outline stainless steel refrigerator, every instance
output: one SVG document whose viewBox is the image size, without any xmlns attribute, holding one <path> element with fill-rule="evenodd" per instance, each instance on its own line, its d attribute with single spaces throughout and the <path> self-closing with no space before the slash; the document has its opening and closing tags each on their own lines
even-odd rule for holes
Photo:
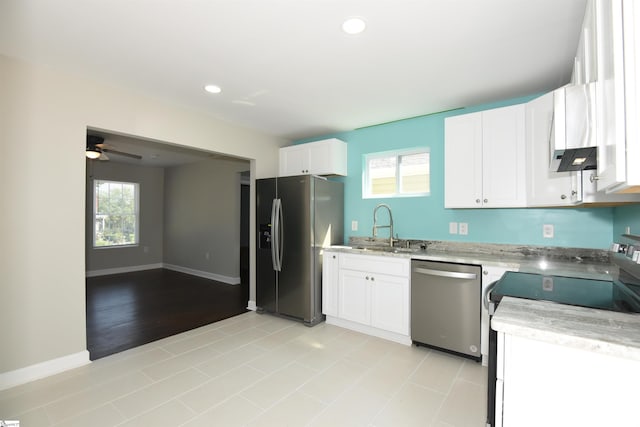
<svg viewBox="0 0 640 427">
<path fill-rule="evenodd" d="M 321 307 L 322 249 L 328 246 L 343 243 L 344 192 L 342 183 L 310 175 L 262 179 L 256 181 L 256 228 L 257 232 L 256 267 L 256 305 L 258 310 L 298 319 L 311 326 L 323 320 Z"/>
</svg>

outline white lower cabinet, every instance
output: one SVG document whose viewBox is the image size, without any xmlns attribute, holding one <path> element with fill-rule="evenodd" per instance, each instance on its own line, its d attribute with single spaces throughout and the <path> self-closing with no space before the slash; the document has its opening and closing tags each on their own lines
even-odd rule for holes
<svg viewBox="0 0 640 427">
<path fill-rule="evenodd" d="M 637 385 L 640 381 L 640 361 L 562 345 L 545 342 L 498 332 L 498 358 L 496 404 L 496 426 L 512 427 L 555 426 L 622 426 L 637 425 Z"/>
<path fill-rule="evenodd" d="M 338 312 L 338 316 L 344 319 L 364 324 L 371 324 L 371 293 L 369 279 L 364 272 L 340 269 L 339 273 L 338 292 L 339 307 Z"/>
<path fill-rule="evenodd" d="M 323 279 L 322 294 L 322 313 L 326 315 L 337 316 L 338 312 L 338 290 L 337 288 L 338 278 L 339 258 L 340 254 L 336 252 L 325 252 L 323 255 L 323 270 L 322 275 Z"/>
<path fill-rule="evenodd" d="M 406 258 L 331 252 L 325 250 L 323 272 L 323 312 L 327 317 L 327 322 L 333 324 L 406 344 L 411 344 L 409 327 L 410 287 L 410 260 Z"/>
<path fill-rule="evenodd" d="M 371 326 L 405 335 L 409 335 L 409 279 L 404 277 L 400 277 L 381 275 L 374 275 L 375 283 L 371 282 Z"/>
</svg>

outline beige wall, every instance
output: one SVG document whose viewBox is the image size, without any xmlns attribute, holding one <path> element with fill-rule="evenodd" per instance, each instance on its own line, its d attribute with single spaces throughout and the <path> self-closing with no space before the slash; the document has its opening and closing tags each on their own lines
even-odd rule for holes
<svg viewBox="0 0 640 427">
<path fill-rule="evenodd" d="M 233 278 L 240 278 L 240 172 L 247 170 L 250 165 L 237 162 L 216 160 L 209 160 L 165 169 L 164 262 L 170 264 Z"/>
<path fill-rule="evenodd" d="M 86 270 L 90 272 L 98 270 L 163 263 L 163 225 L 164 203 L 164 168 L 158 167 L 147 167 L 109 161 L 93 161 L 87 160 L 86 200 Z M 131 246 L 115 248 L 93 248 L 93 187 L 94 179 L 134 182 L 139 184 L 139 245 Z"/>
<path fill-rule="evenodd" d="M 274 176 L 277 172 L 277 148 L 289 142 L 225 123 L 202 113 L 173 106 L 133 93 L 0 56 L 0 195 L 3 205 L 0 215 L 1 254 L 0 259 L 0 302 L 0 339 L 2 343 L 0 374 L 35 364 L 86 350 L 85 323 L 85 172 L 84 150 L 87 127 L 214 151 L 251 159 L 252 178 Z M 252 280 L 250 295 L 254 295 L 255 284 Z"/>
</svg>

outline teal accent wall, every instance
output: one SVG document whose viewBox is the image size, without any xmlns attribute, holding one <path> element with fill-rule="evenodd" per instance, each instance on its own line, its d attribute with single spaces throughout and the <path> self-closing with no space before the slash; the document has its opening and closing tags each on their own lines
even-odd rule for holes
<svg viewBox="0 0 640 427">
<path fill-rule="evenodd" d="M 598 207 L 594 208 L 506 209 L 444 209 L 444 117 L 526 102 L 538 95 L 439 113 L 363 128 L 348 132 L 325 135 L 298 141 L 302 143 L 332 137 L 338 138 L 348 143 L 348 176 L 340 179 L 345 183 L 345 242 L 351 236 L 372 236 L 373 210 L 378 203 L 388 203 L 392 209 L 394 220 L 394 231 L 400 238 L 415 239 L 478 242 L 608 249 L 618 229 L 628 225 L 640 233 L 640 204 L 627 208 Z M 431 154 L 431 195 L 427 197 L 362 199 L 362 158 L 365 153 L 417 147 L 429 146 Z M 449 234 L 449 222 L 468 222 L 468 236 Z M 543 224 L 554 224 L 555 238 L 548 239 L 542 237 Z M 358 231 L 351 231 L 351 223 L 358 220 Z M 386 222 L 385 214 L 380 210 L 380 220 Z M 379 235 L 386 236 L 386 230 L 382 230 Z"/>
<path fill-rule="evenodd" d="M 613 241 L 627 243 L 638 243 L 635 241 L 626 239 L 619 237 L 623 234 L 627 234 L 625 231 L 626 227 L 630 227 L 631 234 L 638 235 L 640 236 L 640 204 L 636 204 L 630 205 L 616 207 L 614 211 L 613 226 Z"/>
</svg>

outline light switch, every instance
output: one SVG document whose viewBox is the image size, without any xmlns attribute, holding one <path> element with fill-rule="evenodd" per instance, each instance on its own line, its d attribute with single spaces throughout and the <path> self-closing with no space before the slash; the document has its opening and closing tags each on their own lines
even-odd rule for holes
<svg viewBox="0 0 640 427">
<path fill-rule="evenodd" d="M 450 222 L 449 225 L 449 234 L 458 234 L 458 223 L 456 222 Z"/>
</svg>

